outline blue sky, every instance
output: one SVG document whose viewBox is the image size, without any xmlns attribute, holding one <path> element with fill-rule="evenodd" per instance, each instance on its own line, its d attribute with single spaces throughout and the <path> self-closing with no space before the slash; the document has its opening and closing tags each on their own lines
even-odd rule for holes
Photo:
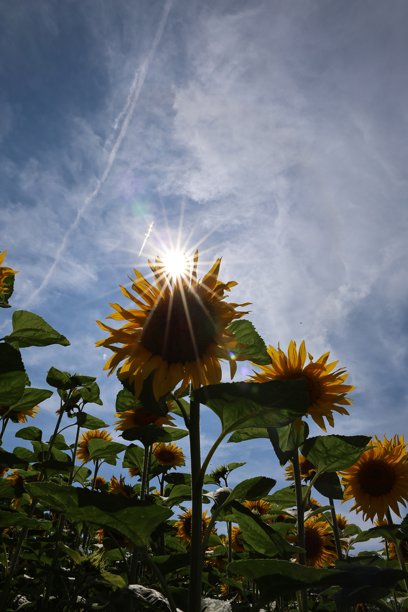
<svg viewBox="0 0 408 612">
<path fill-rule="evenodd" d="M 238 282 L 231 295 L 236 302 L 252 301 L 250 318 L 268 344 L 287 346 L 290 339 L 305 340 L 309 351 L 316 356 L 327 350 L 349 370 L 351 383 L 356 385 L 349 417 L 337 417 L 334 433 L 388 434 L 404 433 L 407 398 L 408 297 L 407 268 L 407 112 L 408 76 L 406 71 L 408 6 L 406 2 L 276 1 L 140 0 L 135 4 L 121 0 L 94 2 L 43 0 L 15 3 L 0 1 L 0 114 L 1 250 L 8 249 L 7 263 L 19 270 L 12 305 L 37 312 L 71 340 L 70 348 L 25 349 L 24 358 L 34 386 L 44 386 L 49 366 L 97 376 L 105 406 L 93 410 L 112 424 L 117 383 L 103 373 L 104 350 L 93 347 L 102 334 L 94 322 L 110 313 L 109 302 L 121 300 L 118 287 L 135 266 L 146 272 L 146 258 L 176 239 L 180 228 L 187 248 L 199 244 L 203 274 L 215 257 L 223 256 L 221 278 Z M 249 462 L 239 477 L 264 473 L 269 463 L 270 474 L 282 480 L 266 441 L 222 447 L 212 466 L 238 458 Z M 203 413 L 203 444 L 208 447 L 218 426 L 205 409 Z M 52 401 L 44 406 L 36 424 L 48 431 L 56 407 Z M 138 256 L 146 232 L 151 222 L 155 225 L 142 256 Z M 7 331 L 10 311 L 3 311 L 0 329 Z"/>
</svg>

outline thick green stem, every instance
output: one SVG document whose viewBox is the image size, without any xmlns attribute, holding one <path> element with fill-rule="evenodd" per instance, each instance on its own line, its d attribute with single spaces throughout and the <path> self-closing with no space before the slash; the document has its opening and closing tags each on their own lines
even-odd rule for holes
<svg viewBox="0 0 408 612">
<path fill-rule="evenodd" d="M 333 498 L 329 497 L 330 510 L 331 514 L 332 522 L 332 527 L 333 531 L 336 550 L 339 561 L 343 558 L 343 553 L 342 553 L 340 537 L 335 508 L 334 502 Z"/>
<path fill-rule="evenodd" d="M 306 566 L 306 554 L 305 549 L 306 545 L 305 538 L 304 511 L 304 506 L 302 494 L 301 476 L 300 472 L 298 452 L 296 450 L 293 455 L 292 461 L 294 473 L 297 510 L 297 545 L 303 549 L 299 554 L 299 563 Z M 307 612 L 308 607 L 307 602 L 307 591 L 303 589 L 297 593 L 301 612 Z"/>
<path fill-rule="evenodd" d="M 145 500 L 148 489 L 149 476 L 150 454 L 150 446 L 147 444 L 144 448 L 144 455 L 143 468 L 141 484 L 141 491 L 140 496 L 142 501 Z"/>
<path fill-rule="evenodd" d="M 202 557 L 201 553 L 202 541 L 202 487 L 200 445 L 200 404 L 195 400 L 191 398 L 190 409 L 189 429 L 190 437 L 191 477 L 191 487 L 192 507 L 191 530 L 190 567 L 189 608 L 192 612 L 201 610 L 202 568 Z"/>
<path fill-rule="evenodd" d="M 3 440 L 3 436 L 9 421 L 9 417 L 7 415 L 10 410 L 3 416 L 2 421 L 2 425 L 0 435 L 0 445 L 2 444 Z"/>
<path fill-rule="evenodd" d="M 67 484 L 71 485 L 73 481 L 75 473 L 75 461 L 78 444 L 80 431 L 80 425 L 77 426 L 76 434 L 73 451 L 72 456 L 72 466 L 70 472 L 69 483 Z"/>
</svg>

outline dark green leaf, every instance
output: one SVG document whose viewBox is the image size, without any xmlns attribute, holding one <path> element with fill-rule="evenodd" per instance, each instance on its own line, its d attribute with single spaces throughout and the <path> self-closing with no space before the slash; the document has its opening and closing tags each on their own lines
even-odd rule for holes
<svg viewBox="0 0 408 612">
<path fill-rule="evenodd" d="M 26 487 L 30 495 L 36 498 L 50 509 L 63 512 L 68 519 L 77 522 L 87 522 L 110 529 L 116 530 L 139 547 L 148 545 L 150 536 L 156 527 L 171 516 L 171 510 L 158 505 L 126 498 L 120 495 L 114 495 L 92 491 L 77 487 L 62 486 L 51 483 L 28 483 Z"/>
<path fill-rule="evenodd" d="M 11 334 L 5 338 L 7 341 L 18 346 L 20 348 L 34 346 L 46 346 L 56 344 L 67 346 L 70 344 L 67 339 L 53 328 L 40 316 L 28 311 L 22 310 L 18 310 L 13 313 L 12 321 L 13 329 Z"/>
<path fill-rule="evenodd" d="M 343 500 L 343 491 L 340 482 L 340 480 L 336 472 L 327 472 L 320 475 L 315 481 L 313 485 L 318 492 L 322 495 L 329 498 Z"/>
<path fill-rule="evenodd" d="M 183 501 L 190 500 L 191 498 L 191 487 L 187 485 L 182 484 L 178 484 L 173 486 L 169 495 L 165 502 L 164 502 L 166 506 L 170 506 L 177 505 Z"/>
<path fill-rule="evenodd" d="M 131 444 L 126 449 L 123 462 L 123 467 L 135 467 L 139 468 L 141 475 L 143 471 L 145 453 L 143 448 L 137 445 Z"/>
<path fill-rule="evenodd" d="M 31 529 L 40 530 L 44 530 L 48 531 L 52 528 L 52 523 L 51 521 L 34 518 L 30 518 L 19 512 L 5 511 L 0 512 L 0 528 L 15 527 L 26 527 Z"/>
<path fill-rule="evenodd" d="M 255 500 L 260 499 L 268 494 L 271 488 L 276 484 L 276 480 L 262 476 L 251 478 L 243 481 L 233 488 L 225 503 L 227 504 L 236 499 L 241 500 Z"/>
<path fill-rule="evenodd" d="M 176 401 L 171 399 L 167 403 L 169 410 L 170 411 L 175 414 L 183 417 L 183 411 L 180 409 L 179 404 L 181 405 L 183 409 L 188 418 L 190 414 L 190 403 L 184 399 L 182 398 L 178 398 L 177 403 Z"/>
<path fill-rule="evenodd" d="M 274 493 L 268 497 L 268 501 L 277 505 L 283 508 L 288 508 L 292 507 L 296 505 L 296 494 L 294 485 L 279 490 Z M 304 497 L 307 491 L 307 487 L 303 485 L 302 490 L 302 496 Z"/>
<path fill-rule="evenodd" d="M 134 409 L 140 403 L 135 399 L 134 394 L 130 391 L 124 388 L 117 393 L 116 400 L 115 408 L 117 412 L 122 412 L 122 411 Z"/>
<path fill-rule="evenodd" d="M 27 464 L 35 460 L 35 458 L 36 458 L 34 453 L 28 449 L 24 447 L 16 447 L 13 451 L 15 457 L 19 460 L 21 460 L 22 463 Z M 14 465 L 7 463 L 6 465 L 10 467 L 14 467 Z M 3 465 L 4 464 L 1 457 L 0 456 L 0 461 Z"/>
<path fill-rule="evenodd" d="M 80 388 L 79 393 L 80 396 L 85 403 L 94 403 L 100 405 L 104 404 L 100 398 L 100 390 L 98 384 L 94 381 L 87 384 Z"/>
<path fill-rule="evenodd" d="M 175 427 L 163 427 L 163 431 L 168 435 L 168 441 L 175 441 L 183 438 L 189 435 L 187 430 Z"/>
<path fill-rule="evenodd" d="M 178 553 L 174 554 L 171 554 L 156 556 L 153 557 L 153 561 L 159 568 L 162 574 L 166 575 L 179 569 L 184 567 L 188 567 L 190 562 L 190 555 L 186 553 Z"/>
<path fill-rule="evenodd" d="M 237 443 L 243 441 L 262 438 L 269 438 L 267 428 L 263 427 L 259 428 L 243 428 L 233 433 L 228 440 L 229 443 Z"/>
<path fill-rule="evenodd" d="M 352 465 L 358 460 L 370 441 L 370 437 L 364 436 L 350 436 L 328 435 L 326 436 L 319 436 L 307 439 L 302 448 L 303 455 L 307 457 L 312 464 L 316 466 L 319 472 L 333 472 L 346 469 Z"/>
<path fill-rule="evenodd" d="M 14 449 L 13 454 L 0 447 L 0 465 L 5 466 L 11 468 L 26 467 L 28 463 L 31 459 L 27 460 L 25 457 L 21 457 L 19 453 L 20 447 Z"/>
<path fill-rule="evenodd" d="M 234 336 L 240 346 L 234 349 L 234 351 L 236 358 L 245 359 L 261 365 L 266 365 L 271 363 L 271 359 L 267 351 L 266 344 L 256 330 L 253 324 L 247 320 L 238 320 L 240 321 L 235 321 L 229 325 L 228 329 Z"/>
<path fill-rule="evenodd" d="M 284 427 L 277 428 L 271 427 L 266 428 L 272 445 L 281 465 L 285 465 L 292 456 L 295 449 L 297 450 L 303 443 L 308 436 L 309 430 L 307 423 L 297 421 L 296 423 L 292 423 Z"/>
<path fill-rule="evenodd" d="M 81 427 L 85 429 L 92 430 L 100 429 L 108 426 L 109 425 L 102 420 L 98 418 L 83 412 L 77 414 L 77 424 Z"/>
<path fill-rule="evenodd" d="M 177 472 L 171 472 L 173 473 L 165 474 L 164 479 L 167 483 L 172 484 L 182 484 L 186 485 L 191 486 L 191 474 L 187 473 Z"/>
<path fill-rule="evenodd" d="M 89 439 L 88 446 L 90 453 L 89 459 L 104 459 L 109 461 L 116 460 L 117 455 L 123 451 L 127 448 L 127 446 L 116 442 L 107 441 L 102 439 L 94 438 L 96 439 Z"/>
<path fill-rule="evenodd" d="M 23 428 L 16 432 L 15 437 L 20 438 L 27 440 L 30 440 L 41 441 L 42 435 L 42 430 L 38 428 L 33 426 L 31 426 Z"/>
<path fill-rule="evenodd" d="M 43 389 L 38 389 L 29 387 L 24 390 L 24 393 L 17 403 L 13 404 L 12 407 L 13 411 L 20 412 L 25 412 L 31 409 L 36 406 L 43 401 L 49 398 L 53 393 L 52 391 Z"/>
<path fill-rule="evenodd" d="M 20 351 L 9 344 L 2 342 L 0 345 L 0 406 L 4 406 L 9 407 L 16 403 L 23 395 L 25 386 L 27 381 L 27 377 L 21 356 Z"/>
<path fill-rule="evenodd" d="M 232 431 L 243 428 L 254 427 L 281 427 L 304 415 L 309 407 L 309 398 L 305 378 L 289 380 L 276 380 L 265 383 L 223 383 L 200 388 L 194 392 L 195 398 L 199 401 L 207 405 L 215 412 L 222 422 L 224 432 Z"/>
</svg>

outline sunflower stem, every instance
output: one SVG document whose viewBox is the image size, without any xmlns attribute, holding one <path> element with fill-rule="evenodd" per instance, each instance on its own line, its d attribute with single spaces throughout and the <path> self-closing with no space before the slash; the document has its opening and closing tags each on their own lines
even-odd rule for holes
<svg viewBox="0 0 408 612">
<path fill-rule="evenodd" d="M 191 471 L 191 492 L 192 506 L 191 529 L 190 568 L 189 610 L 193 611 L 197 611 L 201 610 L 201 597 L 202 563 L 201 549 L 202 543 L 202 483 L 201 472 L 200 435 L 200 403 L 191 397 L 190 406 L 189 433 L 190 445 Z"/>
<path fill-rule="evenodd" d="M 297 544 L 302 550 L 299 554 L 299 563 L 306 566 L 305 536 L 304 513 L 304 505 L 302 493 L 301 475 L 300 471 L 298 451 L 297 450 L 293 453 L 292 462 L 294 473 L 296 497 L 297 513 L 297 531 L 298 535 L 297 540 Z M 307 591 L 304 589 L 298 592 L 298 599 L 301 612 L 307 612 L 308 608 L 307 601 Z"/>
<path fill-rule="evenodd" d="M 147 491 L 149 478 L 148 479 L 149 474 L 150 454 L 150 445 L 145 445 L 144 450 L 143 470 L 142 475 L 141 487 L 141 491 L 140 496 L 142 501 L 145 501 Z"/>
<path fill-rule="evenodd" d="M 343 560 L 343 557 L 340 538 L 339 529 L 336 516 L 336 512 L 333 498 L 329 497 L 330 510 L 331 514 L 332 522 L 332 526 L 334 537 L 335 544 L 337 555 L 339 560 Z"/>
<path fill-rule="evenodd" d="M 396 537 L 393 537 L 394 544 L 399 564 L 401 569 L 405 573 L 404 582 L 408 594 L 408 579 L 406 575 L 406 570 L 403 555 L 402 548 L 400 545 L 400 543 Z M 386 516 L 389 527 L 394 525 L 389 507 L 386 512 Z"/>
</svg>

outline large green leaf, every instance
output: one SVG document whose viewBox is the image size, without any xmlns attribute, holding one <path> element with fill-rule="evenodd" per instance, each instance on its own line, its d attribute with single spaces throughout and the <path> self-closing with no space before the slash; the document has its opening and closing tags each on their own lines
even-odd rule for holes
<svg viewBox="0 0 408 612">
<path fill-rule="evenodd" d="M 137 445 L 132 444 L 127 447 L 124 457 L 123 467 L 138 467 L 141 475 L 143 471 L 145 453 L 143 448 Z"/>
<path fill-rule="evenodd" d="M 279 490 L 268 496 L 268 501 L 277 505 L 283 508 L 288 508 L 292 507 L 296 505 L 296 493 L 294 485 L 293 486 L 289 486 Z M 307 487 L 302 485 L 302 496 L 304 497 L 307 492 Z"/>
<path fill-rule="evenodd" d="M 89 439 L 88 446 L 90 452 L 89 459 L 94 460 L 99 459 L 103 459 L 110 463 L 114 465 L 116 464 L 116 459 L 118 454 L 125 450 L 128 446 L 115 442 L 107 441 L 99 438 Z"/>
<path fill-rule="evenodd" d="M 98 405 L 104 405 L 100 397 L 100 390 L 98 384 L 94 381 L 91 382 L 81 387 L 78 391 L 78 395 L 80 396 L 84 403 L 94 403 Z"/>
<path fill-rule="evenodd" d="M 228 440 L 229 443 L 236 443 L 248 440 L 263 438 L 269 438 L 267 428 L 263 427 L 254 428 L 250 428 L 243 428 L 233 433 Z"/>
<path fill-rule="evenodd" d="M 318 492 L 322 495 L 329 498 L 343 500 L 343 491 L 340 482 L 340 480 L 336 472 L 324 472 L 315 480 L 313 485 Z"/>
<path fill-rule="evenodd" d="M 281 427 L 304 415 L 309 407 L 309 397 L 305 378 L 291 380 L 276 380 L 265 383 L 224 383 L 202 387 L 194 392 L 196 400 L 209 406 L 221 420 L 224 433 L 248 427 Z"/>
<path fill-rule="evenodd" d="M 168 438 L 166 438 L 166 441 L 175 441 L 183 438 L 187 436 L 189 432 L 187 430 L 175 427 L 162 427 L 163 431 L 167 434 Z"/>
<path fill-rule="evenodd" d="M 317 469 L 320 472 L 333 472 L 346 469 L 352 465 L 358 460 L 370 441 L 370 437 L 364 436 L 352 436 L 328 435 L 326 436 L 319 436 L 307 439 L 302 448 L 302 452 Z"/>
<path fill-rule="evenodd" d="M 102 420 L 98 418 L 84 412 L 82 412 L 77 414 L 77 424 L 81 427 L 85 429 L 94 430 L 106 427 L 109 425 Z"/>
<path fill-rule="evenodd" d="M 271 363 L 271 359 L 267 351 L 266 344 L 256 330 L 253 324 L 247 320 L 238 320 L 240 321 L 235 321 L 229 325 L 228 329 L 234 336 L 240 346 L 234 349 L 235 357 L 239 359 L 243 358 L 251 361 L 257 364 L 264 365 Z"/>
<path fill-rule="evenodd" d="M 4 406 L 9 407 L 18 402 L 23 395 L 27 381 L 27 377 L 21 356 L 20 351 L 9 344 L 2 342 L 0 345 L 0 406 Z"/>
<path fill-rule="evenodd" d="M 0 465 L 12 468 L 27 467 L 28 462 L 32 460 L 26 457 L 22 456 L 18 453 L 19 447 L 14 449 L 13 454 L 0 447 Z M 24 449 L 26 450 L 30 453 L 29 449 Z"/>
<path fill-rule="evenodd" d="M 48 531 L 52 528 L 52 523 L 51 521 L 29 517 L 19 512 L 7 511 L 2 511 L 0 514 L 0 528 L 15 527 L 26 527 L 31 529 L 40 530 L 44 530 Z"/>
<path fill-rule="evenodd" d="M 25 412 L 31 409 L 47 399 L 54 393 L 50 390 L 33 388 L 29 387 L 24 390 L 24 393 L 20 399 L 16 403 L 12 405 L 12 410 L 16 412 Z"/>
<path fill-rule="evenodd" d="M 75 374 L 71 374 L 68 372 L 60 370 L 52 366 L 48 372 L 46 381 L 49 385 L 61 390 L 68 390 L 73 389 L 79 387 L 88 386 L 92 386 L 96 379 L 93 377 L 83 375 Z"/>
<path fill-rule="evenodd" d="M 243 505 L 233 502 L 233 507 L 234 521 L 238 522 L 239 526 L 242 531 L 244 540 L 249 544 L 252 549 L 259 553 L 272 557 L 279 555 L 283 555 L 287 556 L 293 554 L 298 549 L 290 544 L 276 531 L 255 514 Z"/>
<path fill-rule="evenodd" d="M 21 429 L 16 432 L 15 437 L 24 439 L 26 440 L 30 440 L 41 441 L 42 435 L 42 430 L 38 428 L 33 426 L 29 426 Z"/>
<path fill-rule="evenodd" d="M 274 479 L 262 476 L 258 476 L 243 481 L 234 487 L 225 502 L 226 505 L 236 499 L 241 500 L 255 500 L 260 499 L 268 494 L 270 490 L 276 483 Z"/>
<path fill-rule="evenodd" d="M 115 408 L 117 412 L 122 412 L 122 411 L 134 409 L 140 403 L 135 399 L 134 394 L 130 391 L 128 389 L 124 388 L 117 393 L 116 400 Z"/>
<path fill-rule="evenodd" d="M 70 344 L 66 337 L 62 335 L 52 327 L 41 317 L 29 311 L 22 310 L 18 310 L 13 313 L 12 320 L 13 330 L 11 334 L 5 339 L 20 348 L 34 346 L 46 346 L 56 344 L 67 346 Z"/>
<path fill-rule="evenodd" d="M 156 527 L 171 516 L 171 510 L 156 504 L 142 502 L 117 495 L 96 492 L 77 487 L 57 485 L 53 483 L 28 483 L 26 487 L 30 495 L 38 500 L 47 507 L 64 513 L 69 520 L 89 523 L 116 530 L 139 547 L 148 545 L 150 536 Z"/>
<path fill-rule="evenodd" d="M 296 422 L 280 428 L 268 427 L 267 431 L 272 445 L 281 465 L 285 465 L 288 460 L 292 457 L 293 451 L 298 449 L 303 444 L 309 433 L 309 428 L 306 422 Z"/>
</svg>

